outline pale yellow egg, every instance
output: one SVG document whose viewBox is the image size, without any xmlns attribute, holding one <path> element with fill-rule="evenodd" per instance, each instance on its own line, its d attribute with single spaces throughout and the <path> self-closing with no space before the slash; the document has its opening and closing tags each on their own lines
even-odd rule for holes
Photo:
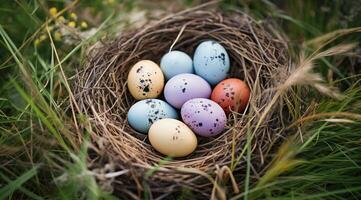
<svg viewBox="0 0 361 200">
<path fill-rule="evenodd" d="M 188 155 L 192 153 L 196 149 L 197 145 L 197 138 L 190 128 L 189 128 L 182 122 L 178 120 L 172 119 L 162 119 L 157 121 L 150 127 L 148 135 L 150 143 L 156 150 L 165 155 L 173 157 L 183 157 Z"/>
<path fill-rule="evenodd" d="M 158 97 L 161 93 L 163 89 L 164 85 L 164 76 L 160 68 L 157 64 L 150 60 L 141 60 L 134 65 L 131 69 L 128 75 L 127 83 L 129 91 L 134 98 L 138 100 Z"/>
</svg>

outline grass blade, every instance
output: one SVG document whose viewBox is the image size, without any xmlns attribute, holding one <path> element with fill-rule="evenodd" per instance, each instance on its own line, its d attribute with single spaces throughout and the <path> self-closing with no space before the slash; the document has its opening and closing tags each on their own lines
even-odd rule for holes
<svg viewBox="0 0 361 200">
<path fill-rule="evenodd" d="M 16 179 L 12 181 L 4 187 L 0 189 L 0 199 L 4 199 L 8 196 L 10 195 L 17 190 L 21 188 L 22 184 L 23 184 L 33 177 L 37 172 L 37 168 L 39 167 L 34 167 L 25 173 L 20 176 Z M 1 176 L 3 176 L 2 173 Z"/>
</svg>

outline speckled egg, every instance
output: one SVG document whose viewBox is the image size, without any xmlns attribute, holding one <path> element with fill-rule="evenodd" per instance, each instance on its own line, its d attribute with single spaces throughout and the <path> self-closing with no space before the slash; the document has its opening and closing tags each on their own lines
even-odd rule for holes
<svg viewBox="0 0 361 200">
<path fill-rule="evenodd" d="M 250 95 L 250 91 L 247 85 L 242 80 L 234 78 L 230 78 L 222 81 L 214 88 L 211 97 L 212 100 L 216 102 L 224 109 L 226 113 L 230 113 L 230 110 L 241 112 L 245 109 L 249 100 Z"/>
<path fill-rule="evenodd" d="M 176 51 L 171 51 L 166 54 L 162 57 L 160 65 L 161 69 L 163 72 L 166 79 L 168 80 L 174 76 L 179 74 L 186 73 L 194 73 L 193 66 L 193 62 L 190 56 L 185 53 L 181 51 L 178 51 L 174 50 Z"/>
<path fill-rule="evenodd" d="M 211 93 L 211 88 L 209 84 L 204 79 L 199 76 L 192 74 L 180 74 L 175 76 L 168 81 L 165 86 L 164 93 L 165 98 L 167 102 L 176 108 L 180 109 L 185 102 L 191 99 L 196 98 L 209 98 Z"/>
<path fill-rule="evenodd" d="M 195 135 L 190 128 L 189 128 L 182 122 L 178 120 L 172 119 L 163 119 L 156 122 L 150 127 L 149 134 L 149 140 L 151 144 L 156 150 L 165 155 L 173 157 L 183 157 L 188 155 L 192 153 L 196 149 L 197 143 L 197 139 Z"/>
<path fill-rule="evenodd" d="M 155 98 L 160 95 L 163 89 L 164 85 L 164 76 L 160 68 L 157 64 L 150 60 L 141 60 L 134 65 L 130 71 L 128 75 L 127 83 L 129 91 L 134 98 L 138 100 L 151 98 Z"/>
<path fill-rule="evenodd" d="M 127 117 L 130 126 L 139 132 L 146 134 L 148 131 L 151 125 L 158 120 L 166 118 L 172 118 L 176 119 L 178 118 L 178 114 L 176 110 L 167 103 L 161 100 L 155 99 L 146 99 L 138 102 L 131 106 L 131 107 L 128 112 Z"/>
<path fill-rule="evenodd" d="M 221 80 L 225 79 L 229 71 L 230 67 L 230 61 L 227 52 L 223 46 L 218 43 L 214 41 L 205 41 L 200 44 L 196 49 L 193 60 L 195 73 L 203 78 L 208 81 L 211 85 L 215 85 L 221 81 Z"/>
<path fill-rule="evenodd" d="M 185 124 L 186 124 L 198 135 L 206 137 L 210 137 L 215 136 L 219 134 L 225 129 L 226 121 L 227 121 L 225 112 L 218 104 L 211 100 L 203 98 L 196 98 L 188 101 L 182 106 L 181 113 L 182 118 Z"/>
</svg>

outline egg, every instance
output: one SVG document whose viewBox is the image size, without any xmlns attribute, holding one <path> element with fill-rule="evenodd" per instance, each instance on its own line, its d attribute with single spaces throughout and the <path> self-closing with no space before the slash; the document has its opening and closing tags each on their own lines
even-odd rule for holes
<svg viewBox="0 0 361 200">
<path fill-rule="evenodd" d="M 138 102 L 131 106 L 131 107 L 128 112 L 127 117 L 130 126 L 139 132 L 146 134 L 148 131 L 151 125 L 158 120 L 166 118 L 172 118 L 176 119 L 178 118 L 178 114 L 176 110 L 167 103 L 161 100 L 157 99 L 146 99 Z"/>
<path fill-rule="evenodd" d="M 166 84 L 164 90 L 164 94 L 166 101 L 174 107 L 180 109 L 185 102 L 191 99 L 196 98 L 209 98 L 211 94 L 211 86 L 204 79 L 199 76 L 192 74 L 179 74 L 170 79 Z"/>
<path fill-rule="evenodd" d="M 190 128 L 189 128 L 182 122 L 178 120 L 172 119 L 163 119 L 154 123 L 150 128 L 148 137 L 151 144 L 156 150 L 165 155 L 173 157 L 183 157 L 188 155 L 192 153 L 196 149 L 197 143 L 197 139 L 195 135 Z"/>
<path fill-rule="evenodd" d="M 128 88 L 131 94 L 134 98 L 138 100 L 151 98 L 155 98 L 160 95 L 163 89 L 164 85 L 164 76 L 160 68 L 157 64 L 150 60 L 141 60 L 134 65 L 129 72 L 127 82 Z"/>
<path fill-rule="evenodd" d="M 182 106 L 181 111 L 181 115 L 183 122 L 189 126 L 195 133 L 201 136 L 208 137 L 216 136 L 222 132 L 225 128 L 226 123 L 227 119 L 224 111 L 218 104 L 211 100 L 203 98 L 196 98 L 188 101 Z"/>
<path fill-rule="evenodd" d="M 194 69 L 196 74 L 202 77 L 206 80 L 212 85 L 215 85 L 222 80 L 225 79 L 230 69 L 230 62 L 228 54 L 224 47 L 217 42 L 209 40 L 211 41 L 204 41 L 197 47 L 195 51 L 193 60 L 194 64 Z"/>
<path fill-rule="evenodd" d="M 230 113 L 230 110 L 241 112 L 244 110 L 248 103 L 250 95 L 250 91 L 247 85 L 242 80 L 234 78 L 230 78 L 225 80 L 224 80 L 217 84 L 213 90 L 211 97 L 212 100 L 216 102 L 223 108 L 226 113 Z"/>
<path fill-rule="evenodd" d="M 163 72 L 166 79 L 168 80 L 174 76 L 179 74 L 186 73 L 194 73 L 193 66 L 193 62 L 190 56 L 185 53 L 181 51 L 178 51 L 174 50 L 176 51 L 171 51 L 164 55 L 161 60 L 160 65 L 161 69 Z"/>
</svg>

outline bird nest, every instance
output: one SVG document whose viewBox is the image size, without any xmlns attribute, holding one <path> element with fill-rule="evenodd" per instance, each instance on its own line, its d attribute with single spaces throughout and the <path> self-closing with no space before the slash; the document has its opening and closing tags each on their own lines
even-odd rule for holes
<svg viewBox="0 0 361 200">
<path fill-rule="evenodd" d="M 78 73 L 74 91 L 77 102 L 82 114 L 87 116 L 91 125 L 91 140 L 94 147 L 89 156 L 89 168 L 101 176 L 97 176 L 99 183 L 108 188 L 117 196 L 135 199 L 148 195 L 152 198 L 171 198 L 186 191 L 192 191 L 192 199 L 197 198 L 212 197 L 224 198 L 238 192 L 246 173 L 247 161 L 252 172 L 251 181 L 256 181 L 270 163 L 272 149 L 282 136 L 285 112 L 280 103 L 269 109 L 265 108 L 274 95 L 279 84 L 289 73 L 289 55 L 285 43 L 278 34 L 273 34 L 271 27 L 263 22 L 257 22 L 246 14 L 235 11 L 223 11 L 199 7 L 180 12 L 148 24 L 144 27 L 125 31 L 115 38 L 105 41 L 99 46 L 91 49 L 84 68 Z M 231 71 L 229 77 L 235 77 L 244 80 L 250 88 L 251 94 L 249 105 L 243 113 L 232 112 L 228 117 L 227 130 L 215 138 L 200 138 L 196 149 L 190 156 L 174 159 L 165 158 L 150 145 L 146 135 L 139 134 L 130 127 L 127 121 L 127 112 L 131 105 L 135 103 L 127 88 L 127 76 L 131 67 L 140 60 L 148 59 L 160 64 L 160 58 L 172 48 L 192 55 L 199 42 L 210 39 L 220 42 L 226 49 L 231 59 Z M 246 153 L 248 148 L 251 153 L 251 159 L 247 160 Z"/>
</svg>

